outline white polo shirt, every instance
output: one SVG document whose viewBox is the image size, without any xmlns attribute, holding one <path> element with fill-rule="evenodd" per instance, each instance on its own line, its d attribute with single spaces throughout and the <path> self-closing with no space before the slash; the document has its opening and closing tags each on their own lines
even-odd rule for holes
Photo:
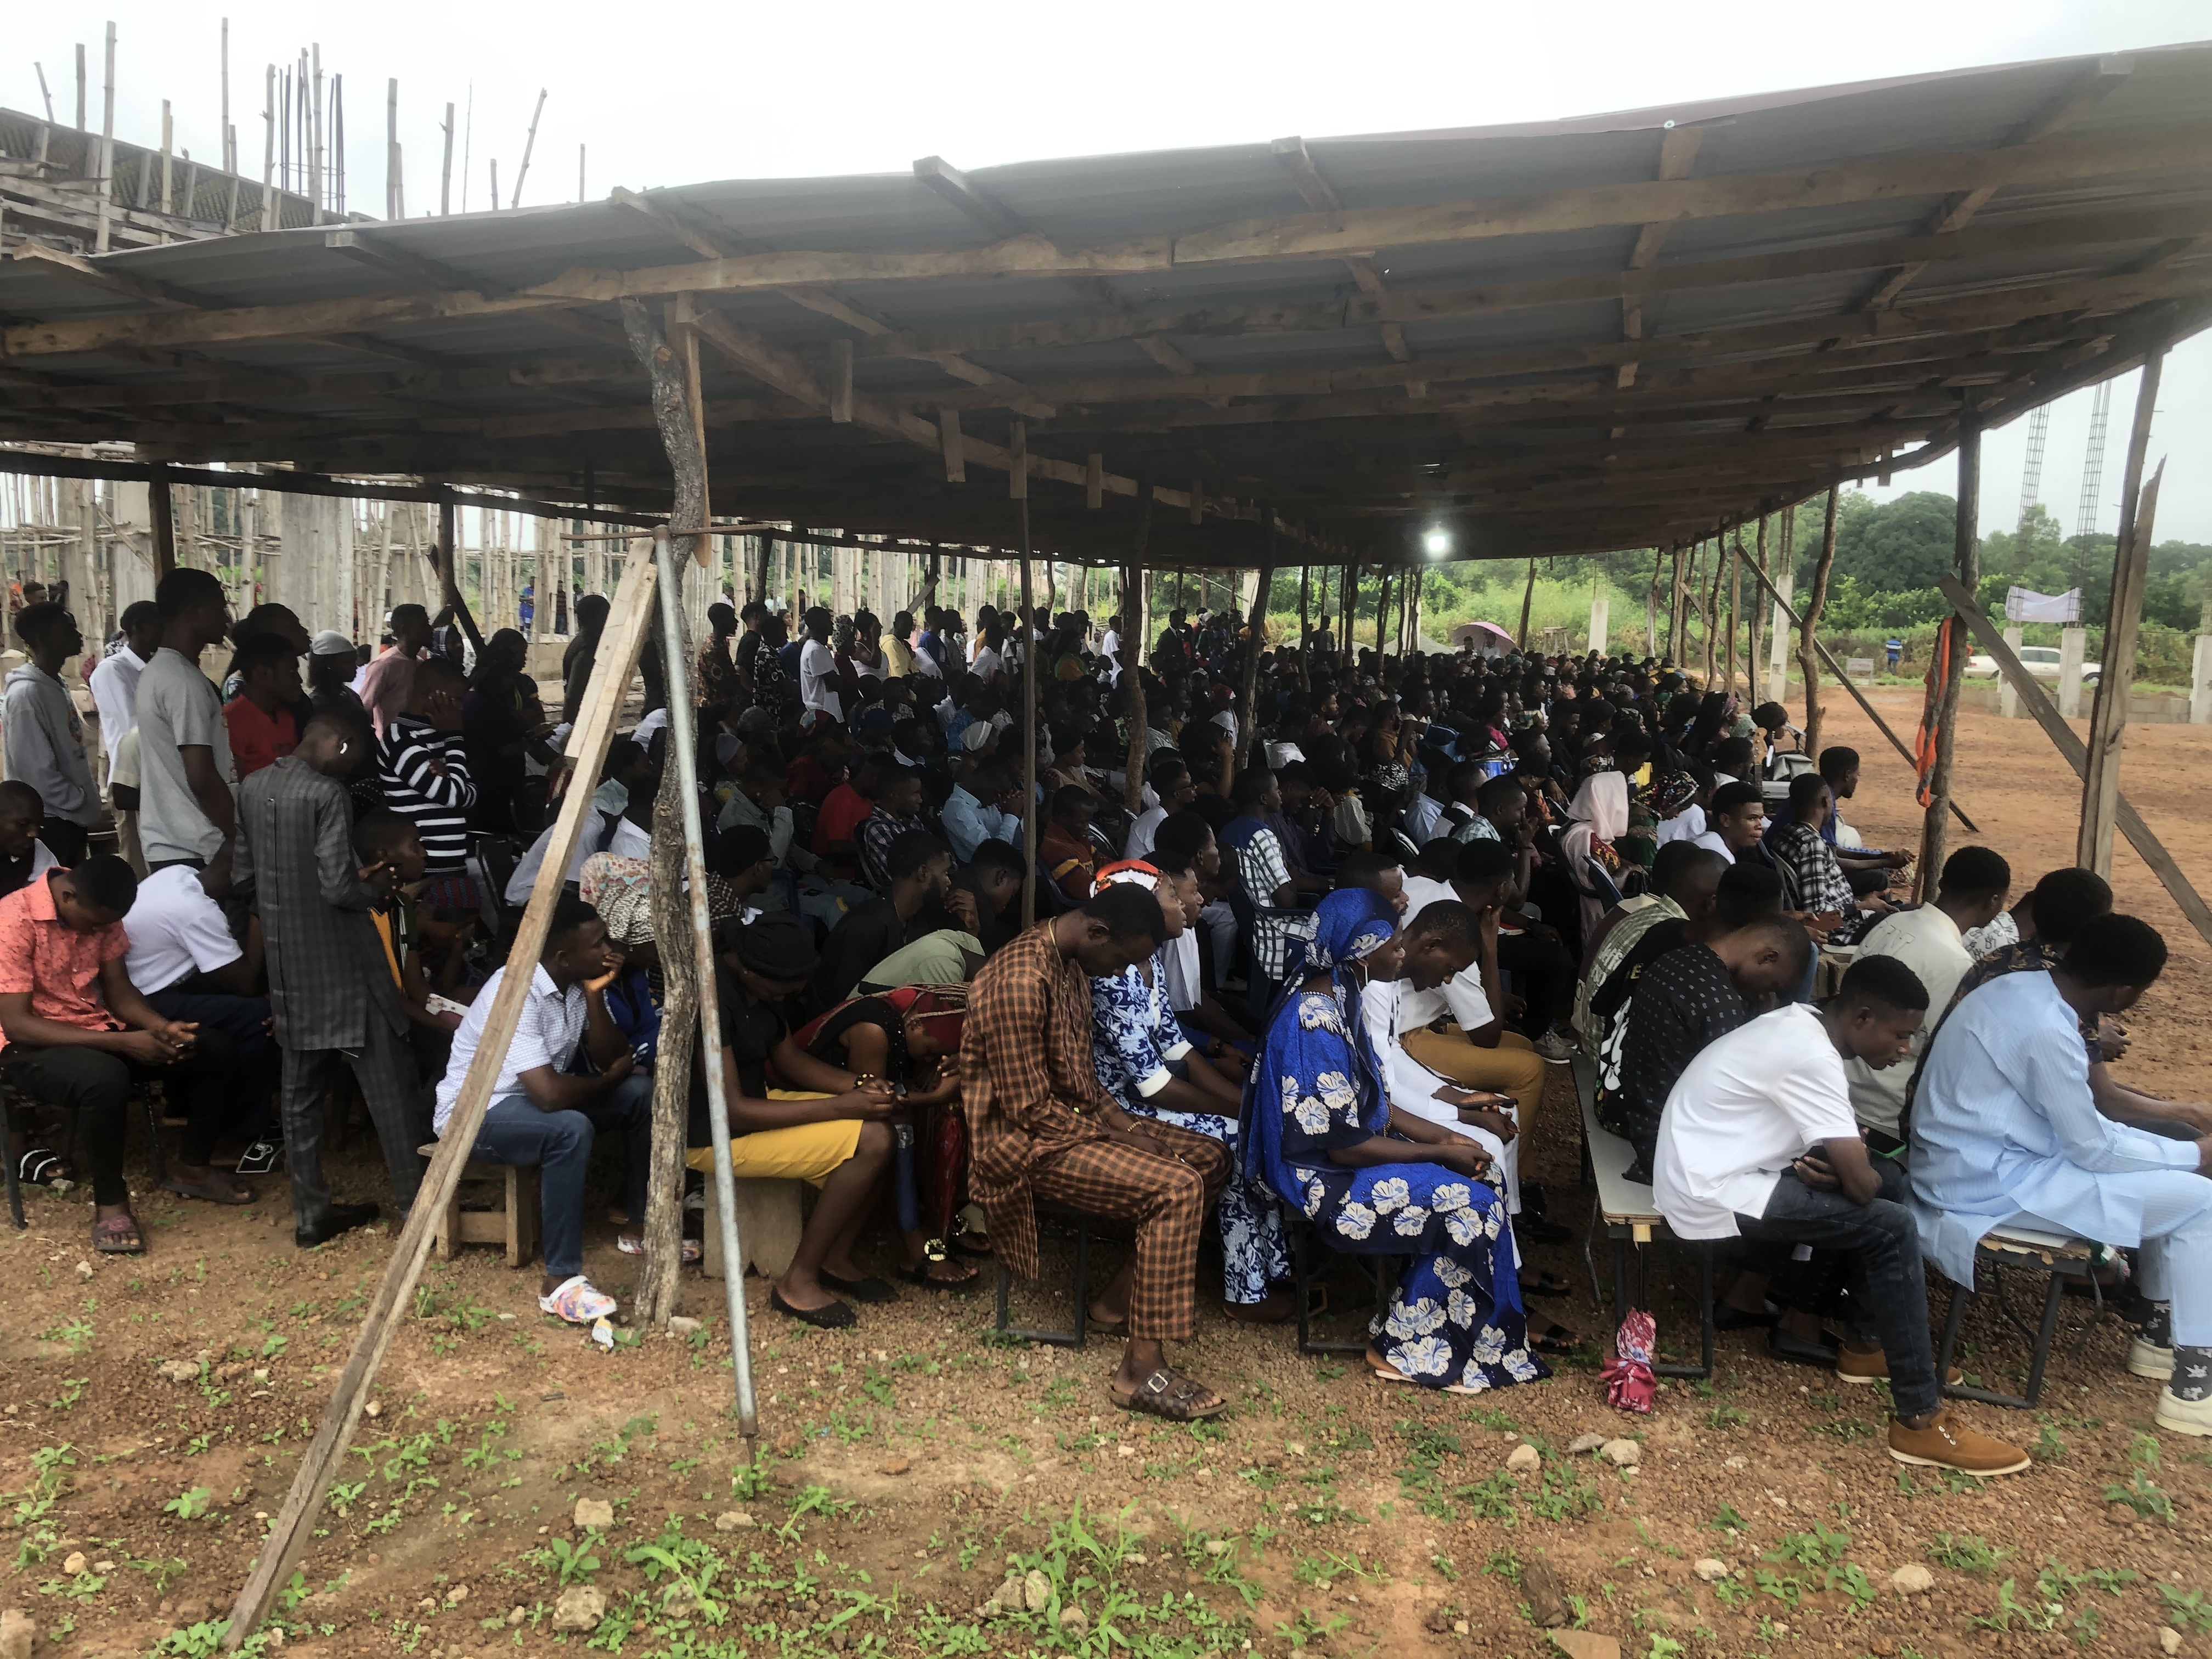
<svg viewBox="0 0 2212 1659">
<path fill-rule="evenodd" d="M 205 891 L 198 872 L 181 865 L 153 872 L 138 884 L 136 899 L 123 921 L 129 945 L 125 968 L 132 985 L 143 995 L 164 990 L 197 971 L 214 971 L 240 958 L 243 951 L 227 926 L 220 906 Z"/>
<path fill-rule="evenodd" d="M 523 1072 L 547 1066 L 563 1072 L 573 1063 L 585 1035 L 587 997 L 580 983 L 559 991 L 542 964 L 533 966 L 532 981 L 512 1042 L 504 1056 L 490 1096 L 493 1103 L 523 1092 L 519 1079 Z M 436 1090 L 434 1128 L 442 1137 L 479 1043 L 505 972 L 502 965 L 484 982 L 453 1036 L 447 1068 Z"/>
</svg>

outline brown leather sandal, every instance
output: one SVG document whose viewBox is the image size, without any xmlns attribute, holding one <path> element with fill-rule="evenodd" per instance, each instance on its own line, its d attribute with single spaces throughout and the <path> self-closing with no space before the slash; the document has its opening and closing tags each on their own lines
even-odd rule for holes
<svg viewBox="0 0 2212 1659">
<path fill-rule="evenodd" d="M 1231 1403 L 1224 1397 L 1210 1407 L 1200 1407 L 1194 1402 L 1213 1390 L 1164 1367 L 1153 1371 L 1137 1389 L 1125 1395 L 1109 1382 L 1109 1397 L 1122 1410 L 1158 1416 L 1168 1421 L 1185 1424 L 1218 1417 L 1230 1410 Z"/>
</svg>

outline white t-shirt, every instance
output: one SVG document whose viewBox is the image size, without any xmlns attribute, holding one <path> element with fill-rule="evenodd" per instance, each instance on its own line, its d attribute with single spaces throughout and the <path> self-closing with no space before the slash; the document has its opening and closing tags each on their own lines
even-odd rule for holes
<svg viewBox="0 0 2212 1659">
<path fill-rule="evenodd" d="M 1133 819 L 1125 845 L 1123 855 L 1125 859 L 1138 860 L 1148 858 L 1153 848 L 1158 831 L 1168 814 L 1164 805 L 1156 805 Z"/>
<path fill-rule="evenodd" d="M 517 865 L 503 893 L 509 904 L 527 904 L 556 825 L 550 825 L 538 836 Z M 605 851 L 623 857 L 649 860 L 651 856 L 650 834 L 624 817 L 619 819 Z M 564 880 L 568 884 L 580 882 L 583 862 L 600 849 L 596 842 L 603 832 L 604 819 L 595 808 L 587 817 Z"/>
<path fill-rule="evenodd" d="M 1689 838 L 1693 845 L 1718 853 L 1730 866 L 1735 861 L 1735 856 L 1717 832 L 1708 829 Z"/>
<path fill-rule="evenodd" d="M 226 924 L 221 907 L 208 896 L 197 872 L 185 866 L 173 866 L 154 872 L 138 884 L 134 904 L 123 920 L 129 946 L 125 969 L 133 986 L 143 994 L 162 991 L 197 971 L 215 971 L 238 959 L 243 952 Z"/>
<path fill-rule="evenodd" d="M 109 783 L 112 785 L 115 752 L 123 737 L 137 726 L 136 698 L 138 682 L 146 663 L 126 644 L 96 665 L 88 683 L 99 714 L 102 741 L 109 758 Z"/>
<path fill-rule="evenodd" d="M 1202 998 L 1202 970 L 1195 931 L 1187 928 L 1182 933 L 1162 945 L 1160 956 L 1170 1005 L 1179 1013 L 1196 1007 Z"/>
<path fill-rule="evenodd" d="M 1911 1041 L 1910 1056 L 1917 1057 L 1972 962 L 1954 921 L 1933 903 L 1881 918 L 1859 940 L 1857 959 L 1877 956 L 1893 957 L 1911 969 L 1928 991 L 1929 1012 Z M 1911 1057 L 1877 1070 L 1855 1057 L 1844 1065 L 1853 1109 L 1860 1121 L 1893 1134 L 1898 1131 L 1915 1061 Z"/>
<path fill-rule="evenodd" d="M 141 673 L 136 702 L 140 732 L 141 841 L 147 860 L 160 862 L 189 859 L 213 860 L 226 838 L 202 811 L 187 780 L 180 749 L 188 745 L 210 748 L 216 778 L 234 793 L 238 783 L 218 689 L 202 672 L 197 661 L 165 645 Z"/>
<path fill-rule="evenodd" d="M 1707 832 L 1707 823 L 1704 809 L 1693 801 L 1673 817 L 1660 820 L 1656 826 L 1656 843 L 1662 847 L 1679 840 L 1694 841 Z"/>
<path fill-rule="evenodd" d="M 979 649 L 971 661 L 971 671 L 977 679 L 988 682 L 992 676 L 1000 672 L 1004 662 L 999 652 L 986 646 Z"/>
<path fill-rule="evenodd" d="M 802 646 L 799 660 L 799 676 L 803 705 L 808 708 L 818 709 L 842 721 L 843 712 L 832 649 L 826 644 L 809 637 Z"/>
<path fill-rule="evenodd" d="M 666 728 L 669 723 L 669 711 L 665 706 L 649 712 L 641 719 L 631 735 L 634 740 L 641 747 L 648 747 L 654 735 Z"/>
<path fill-rule="evenodd" d="M 1507 1198 L 1509 1213 L 1519 1212 L 1518 1137 L 1508 1143 L 1478 1126 L 1460 1122 L 1457 1105 L 1436 1098 L 1436 1090 L 1451 1082 L 1413 1058 L 1402 1046 L 1402 1037 L 1449 1013 L 1449 987 L 1421 991 L 1403 980 L 1370 982 L 1362 992 L 1363 1015 L 1382 1063 L 1384 1091 L 1391 1106 L 1469 1136 L 1490 1153 Z"/>
<path fill-rule="evenodd" d="M 492 1103 L 523 1092 L 519 1080 L 521 1072 L 550 1065 L 556 1072 L 568 1069 L 580 1046 L 586 1026 L 587 995 L 580 983 L 559 991 L 542 964 L 534 964 L 532 981 L 512 1042 L 504 1056 L 490 1097 Z M 442 1137 L 479 1043 L 504 974 L 503 966 L 488 977 L 453 1036 L 447 1067 L 436 1090 L 434 1130 Z"/>
<path fill-rule="evenodd" d="M 1737 1214 L 1762 1216 L 1782 1173 L 1800 1156 L 1823 1140 L 1857 1136 L 1844 1066 L 1819 1015 L 1809 1005 L 1794 1004 L 1761 1016 L 1710 1044 L 1683 1071 L 1664 1107 L 1654 1164 L 1655 1201 L 1674 1232 L 1685 1240 L 1738 1237 Z"/>
</svg>

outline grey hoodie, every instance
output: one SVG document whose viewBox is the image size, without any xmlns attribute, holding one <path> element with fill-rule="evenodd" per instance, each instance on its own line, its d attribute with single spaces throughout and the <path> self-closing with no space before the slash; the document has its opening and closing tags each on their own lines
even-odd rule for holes
<svg viewBox="0 0 2212 1659">
<path fill-rule="evenodd" d="M 4 744 L 4 769 L 7 779 L 22 781 L 39 792 L 47 814 L 88 826 L 99 818 L 100 805 L 86 758 L 83 724 L 60 681 L 28 662 L 8 673 L 0 705 L 0 744 Z"/>
</svg>

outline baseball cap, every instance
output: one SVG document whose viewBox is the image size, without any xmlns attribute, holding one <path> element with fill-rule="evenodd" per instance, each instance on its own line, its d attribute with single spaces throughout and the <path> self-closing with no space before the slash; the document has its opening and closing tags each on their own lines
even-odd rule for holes
<svg viewBox="0 0 2212 1659">
<path fill-rule="evenodd" d="M 325 629 L 315 633 L 311 638 L 310 651 L 313 655 L 352 657 L 357 654 L 355 644 L 345 634 L 335 629 Z"/>
</svg>

